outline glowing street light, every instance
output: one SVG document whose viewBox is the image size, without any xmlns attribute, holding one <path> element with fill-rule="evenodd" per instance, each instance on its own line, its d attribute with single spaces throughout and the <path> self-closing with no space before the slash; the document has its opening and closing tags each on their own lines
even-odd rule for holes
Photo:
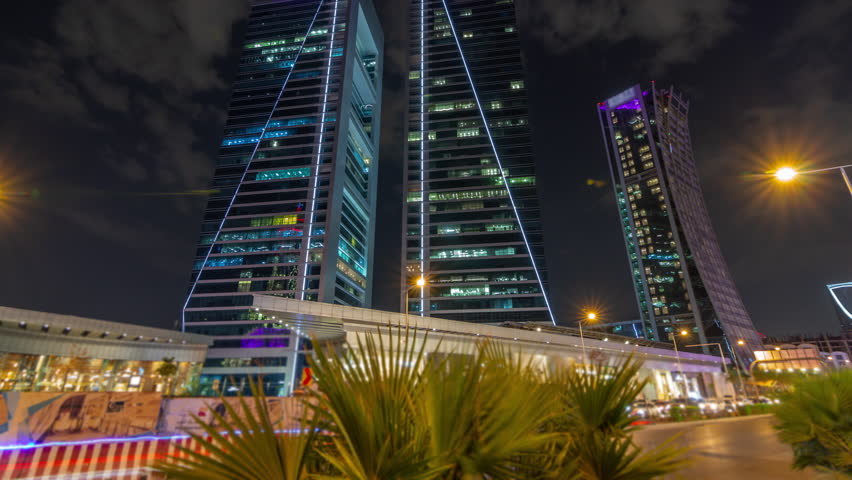
<svg viewBox="0 0 852 480">
<path fill-rule="evenodd" d="M 407 288 L 405 292 L 405 307 L 406 329 L 409 325 L 409 294 L 412 289 L 416 287 L 420 288 L 422 292 L 423 287 L 427 284 L 426 280 L 422 275 L 416 279 L 415 284 Z"/>
<path fill-rule="evenodd" d="M 584 320 L 588 322 L 592 322 L 598 319 L 598 313 L 591 311 L 587 311 L 584 319 L 578 320 L 578 325 L 580 333 L 582 350 L 583 354 L 583 360 L 584 368 L 588 362 L 584 340 L 583 331 L 582 327 Z"/>
<path fill-rule="evenodd" d="M 673 332 L 669 335 L 674 345 L 678 367 L 683 384 L 684 388 L 684 398 L 686 402 L 689 398 L 688 385 L 682 366 L 679 354 L 679 351 L 677 343 L 677 335 Z M 689 335 L 689 331 L 685 329 L 682 329 L 677 333 L 681 336 L 686 337 Z"/>
<path fill-rule="evenodd" d="M 796 170 L 791 167 L 782 167 L 777 170 L 774 175 L 777 179 L 781 181 L 786 182 L 793 180 L 798 174 Z"/>
<path fill-rule="evenodd" d="M 852 168 L 852 164 L 818 169 L 802 171 L 798 171 L 792 167 L 786 166 L 778 168 L 773 174 L 776 179 L 782 182 L 790 182 L 798 176 L 807 174 L 818 173 L 835 170 L 839 170 L 846 186 L 852 196 L 852 183 L 845 169 L 848 168 Z"/>
</svg>

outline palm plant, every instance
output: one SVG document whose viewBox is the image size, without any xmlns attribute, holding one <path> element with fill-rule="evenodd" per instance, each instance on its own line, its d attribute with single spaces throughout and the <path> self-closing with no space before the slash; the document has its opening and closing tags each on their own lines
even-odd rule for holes
<svg viewBox="0 0 852 480">
<path fill-rule="evenodd" d="M 612 369 L 601 366 L 583 375 L 572 368 L 549 373 L 498 344 L 483 342 L 468 350 L 449 354 L 427 353 L 427 339 L 417 338 L 413 331 L 388 331 L 360 337 L 347 347 L 316 344 L 312 365 L 318 388 L 306 397 L 303 435 L 275 434 L 260 390 L 252 385 L 254 409 L 248 408 L 244 398 L 239 412 L 226 403 L 226 415 L 215 414 L 225 432 L 202 424 L 206 434 L 194 436 L 211 454 L 188 452 L 160 468 L 172 478 L 333 479 L 372 480 L 396 479 L 407 480 L 505 480 L 584 479 L 596 480 L 649 479 L 675 470 L 681 464 L 680 452 L 666 447 L 646 454 L 633 443 L 625 408 L 646 383 L 638 379 L 639 363 L 631 361 Z"/>
<path fill-rule="evenodd" d="M 250 380 L 251 398 L 239 397 L 239 411 L 230 402 L 223 402 L 225 413 L 210 409 L 216 428 L 193 414 L 193 418 L 204 433 L 189 433 L 196 443 L 204 446 L 204 452 L 178 446 L 180 454 L 155 467 L 170 479 L 186 480 L 307 480 L 309 471 L 315 471 L 309 464 L 317 462 L 312 454 L 312 447 L 315 442 L 316 430 L 312 425 L 303 423 L 301 433 L 281 434 L 275 431 L 260 384 Z"/>
<path fill-rule="evenodd" d="M 628 407 L 647 384 L 647 378 L 640 376 L 641 363 L 631 357 L 621 363 L 613 366 L 598 364 L 583 369 L 571 367 L 561 368 L 552 377 L 552 384 L 557 390 L 560 399 L 561 413 L 556 426 L 561 430 L 573 433 L 567 448 L 583 478 L 606 480 L 630 479 L 634 480 L 648 479 L 674 471 L 685 464 L 684 450 L 673 448 L 666 444 L 650 452 L 645 452 L 632 441 L 631 432 L 636 428 L 631 426 L 632 420 L 628 413 Z"/>
<path fill-rule="evenodd" d="M 313 372 L 321 388 L 308 407 L 321 427 L 330 434 L 332 445 L 319 449 L 319 453 L 339 474 L 325 478 L 342 478 L 356 480 L 400 479 L 425 480 L 436 477 L 440 468 L 430 467 L 427 455 L 427 438 L 419 421 L 417 403 L 423 391 L 422 372 L 425 361 L 425 341 L 418 346 L 411 331 L 391 336 L 387 342 L 382 334 L 359 337 L 353 347 L 343 351 L 332 346 L 321 346 L 314 351 Z"/>
<path fill-rule="evenodd" d="M 801 469 L 811 466 L 834 472 L 852 475 L 852 370 L 839 370 L 824 375 L 804 378 L 794 383 L 791 391 L 784 395 L 775 413 L 778 422 L 777 427 L 781 441 L 792 446 L 794 455 L 794 468 Z"/>
<path fill-rule="evenodd" d="M 518 471 L 540 461 L 539 451 L 559 437 L 558 433 L 544 431 L 543 426 L 556 417 L 556 397 L 542 379 L 542 373 L 529 362 L 522 362 L 506 349 L 491 343 L 484 343 L 472 352 L 452 355 L 432 364 L 424 373 L 425 377 L 422 400 L 419 404 L 421 417 L 429 439 L 429 456 L 433 466 L 446 469 L 440 477 L 446 479 L 518 479 Z"/>
</svg>

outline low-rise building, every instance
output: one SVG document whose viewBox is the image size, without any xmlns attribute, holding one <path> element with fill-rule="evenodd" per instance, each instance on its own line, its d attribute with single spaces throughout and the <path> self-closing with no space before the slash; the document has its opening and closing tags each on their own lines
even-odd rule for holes
<svg viewBox="0 0 852 480">
<path fill-rule="evenodd" d="M 410 328 L 412 337 L 427 342 L 425 350 L 437 354 L 463 353 L 471 350 L 476 343 L 486 340 L 499 343 L 545 369 L 563 365 L 580 365 L 587 363 L 616 365 L 631 357 L 643 361 L 642 374 L 651 380 L 642 395 L 645 399 L 700 398 L 720 398 L 733 393 L 733 387 L 723 373 L 722 359 L 717 355 L 674 351 L 670 344 L 612 335 L 607 336 L 599 332 L 580 338 L 573 329 L 533 323 L 507 323 L 492 325 L 381 311 L 338 305 L 301 301 L 268 295 L 254 294 L 252 309 L 259 318 L 258 323 L 274 322 L 277 326 L 293 333 L 296 337 L 280 353 L 295 360 L 288 363 L 291 369 L 287 374 L 286 389 L 291 390 L 305 376 L 306 356 L 310 355 L 312 340 L 348 343 L 350 347 L 357 344 L 357 336 L 365 334 L 379 334 L 388 337 L 390 327 Z M 246 392 L 246 381 L 229 374 L 205 376 L 201 394 Z M 246 350 L 245 356 L 251 356 L 250 350 Z"/>
<path fill-rule="evenodd" d="M 44 392 L 164 392 L 169 388 L 175 393 L 183 393 L 194 389 L 211 340 L 206 336 L 130 324 L 6 307 L 0 307 L 0 391 Z M 172 361 L 177 368 L 173 375 L 164 376 L 157 373 L 164 361 Z"/>
</svg>

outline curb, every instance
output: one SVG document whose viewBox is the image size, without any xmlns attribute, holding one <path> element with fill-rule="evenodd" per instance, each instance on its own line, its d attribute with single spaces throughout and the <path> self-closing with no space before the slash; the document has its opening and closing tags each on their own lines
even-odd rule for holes
<svg viewBox="0 0 852 480">
<path fill-rule="evenodd" d="M 756 414 L 754 415 L 749 415 L 711 419 L 705 419 L 675 422 L 665 422 L 641 425 L 637 425 L 643 430 L 646 429 L 657 428 L 661 429 L 667 427 L 671 428 L 685 426 L 697 426 L 701 424 L 719 422 L 731 422 L 772 417 L 774 414 Z"/>
</svg>

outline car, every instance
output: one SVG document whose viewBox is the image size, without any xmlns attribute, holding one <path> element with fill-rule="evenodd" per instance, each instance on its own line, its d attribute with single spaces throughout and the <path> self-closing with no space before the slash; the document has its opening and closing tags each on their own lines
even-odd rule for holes
<svg viewBox="0 0 852 480">
<path fill-rule="evenodd" d="M 668 416 L 669 410 L 671 406 L 670 402 L 662 400 L 653 400 L 653 407 L 655 411 L 657 416 L 664 417 Z"/>
<path fill-rule="evenodd" d="M 630 415 L 634 417 L 647 418 L 655 415 L 656 411 L 654 404 L 648 401 L 644 400 L 638 400 L 630 404 L 627 408 Z"/>
</svg>

